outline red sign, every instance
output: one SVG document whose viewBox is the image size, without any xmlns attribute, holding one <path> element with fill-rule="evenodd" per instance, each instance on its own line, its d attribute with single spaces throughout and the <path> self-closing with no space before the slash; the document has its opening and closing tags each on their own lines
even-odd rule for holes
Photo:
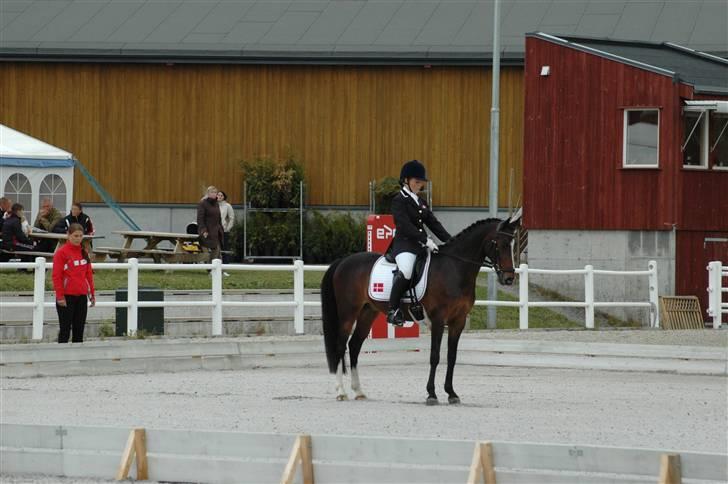
<svg viewBox="0 0 728 484">
<path fill-rule="evenodd" d="M 384 254 L 391 243 L 396 231 L 393 216 L 391 215 L 369 215 L 367 219 L 367 251 Z M 370 337 L 375 338 L 394 338 L 419 337 L 419 325 L 412 321 L 406 321 L 404 327 L 396 327 L 387 323 L 385 315 L 379 314 L 373 324 L 370 333 Z M 373 292 L 377 292 L 377 284 L 372 288 Z M 379 288 L 383 291 L 383 287 Z"/>
</svg>

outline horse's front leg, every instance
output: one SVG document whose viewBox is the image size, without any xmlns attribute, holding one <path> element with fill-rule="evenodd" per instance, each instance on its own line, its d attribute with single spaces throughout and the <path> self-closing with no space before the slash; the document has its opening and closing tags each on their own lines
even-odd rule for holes
<svg viewBox="0 0 728 484">
<path fill-rule="evenodd" d="M 447 369 L 444 389 L 448 395 L 448 402 L 451 404 L 460 404 L 460 399 L 454 390 L 452 382 L 457 355 L 458 344 L 464 325 L 464 321 L 461 323 L 453 323 L 448 325 L 448 344 Z"/>
<path fill-rule="evenodd" d="M 439 364 L 441 342 L 444 330 L 444 322 L 432 320 L 431 331 L 432 329 L 431 342 L 430 367 L 430 372 L 427 387 L 428 396 L 426 402 L 427 405 L 436 405 L 439 403 L 435 392 L 435 377 L 437 365 Z"/>
</svg>

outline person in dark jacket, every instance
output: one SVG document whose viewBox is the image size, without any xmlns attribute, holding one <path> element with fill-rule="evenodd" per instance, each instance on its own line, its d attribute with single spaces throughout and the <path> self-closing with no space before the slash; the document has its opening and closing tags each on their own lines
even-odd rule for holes
<svg viewBox="0 0 728 484">
<path fill-rule="evenodd" d="M 2 249 L 6 251 L 20 252 L 33 250 L 34 247 L 32 242 L 22 230 L 22 223 L 24 206 L 18 203 L 14 203 L 11 208 L 9 216 L 4 221 L 2 228 Z M 6 262 L 10 259 L 10 255 L 2 253 L 0 261 Z"/>
<path fill-rule="evenodd" d="M 83 206 L 78 202 L 74 202 L 72 205 L 71 213 L 64 218 L 62 222 L 57 225 L 63 225 L 63 233 L 67 233 L 67 232 L 71 225 L 75 223 L 81 226 L 85 235 L 94 235 L 95 230 L 92 222 L 89 216 L 83 212 Z"/>
<path fill-rule="evenodd" d="M 396 232 L 392 244 L 392 253 L 396 260 L 398 271 L 395 277 L 390 297 L 390 308 L 387 315 L 387 320 L 391 324 L 401 327 L 404 323 L 404 318 L 399 309 L 400 301 L 410 283 L 417 253 L 425 248 L 433 252 L 438 252 L 438 247 L 425 231 L 425 227 L 429 228 L 438 239 L 445 243 L 451 237 L 434 215 L 425 202 L 418 194 L 424 187 L 427 181 L 425 166 L 417 160 L 412 160 L 405 163 L 402 167 L 400 175 L 400 192 L 393 198 L 391 206 L 396 228 Z"/>
<path fill-rule="evenodd" d="M 202 244 L 210 250 L 210 262 L 214 259 L 219 259 L 221 255 L 221 248 L 224 238 L 224 232 L 222 224 L 220 209 L 218 205 L 218 189 L 211 185 L 207 190 L 206 197 L 201 200 L 198 204 L 197 211 L 197 218 L 198 232 Z"/>
</svg>

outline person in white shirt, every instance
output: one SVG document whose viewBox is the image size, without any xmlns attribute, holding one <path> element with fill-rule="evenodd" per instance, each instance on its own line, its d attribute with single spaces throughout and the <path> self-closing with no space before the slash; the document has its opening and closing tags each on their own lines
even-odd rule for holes
<svg viewBox="0 0 728 484">
<path fill-rule="evenodd" d="M 218 204 L 220 211 L 221 219 L 224 232 L 224 237 L 222 249 L 226 252 L 231 250 L 231 232 L 234 225 L 235 219 L 233 208 L 227 200 L 227 194 L 223 191 L 218 191 Z M 231 258 L 229 253 L 223 253 L 222 258 L 225 264 L 230 263 Z"/>
</svg>

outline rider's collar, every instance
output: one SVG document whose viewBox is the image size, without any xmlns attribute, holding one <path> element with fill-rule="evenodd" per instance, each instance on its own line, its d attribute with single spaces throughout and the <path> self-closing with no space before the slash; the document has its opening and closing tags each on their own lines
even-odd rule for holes
<svg viewBox="0 0 728 484">
<path fill-rule="evenodd" d="M 419 206 L 420 201 L 418 196 L 410 190 L 408 186 L 405 184 L 404 186 L 403 184 L 401 191 L 404 196 L 408 196 L 412 198 L 417 204 Z"/>
</svg>

